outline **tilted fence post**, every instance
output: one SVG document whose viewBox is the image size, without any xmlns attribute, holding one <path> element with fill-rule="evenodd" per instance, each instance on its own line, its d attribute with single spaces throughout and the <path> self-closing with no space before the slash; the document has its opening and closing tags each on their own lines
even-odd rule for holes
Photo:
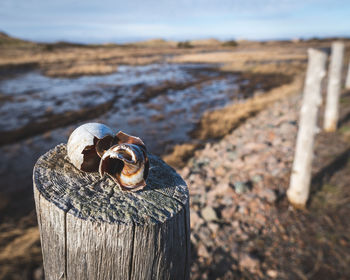
<svg viewBox="0 0 350 280">
<path fill-rule="evenodd" d="M 299 126 L 293 165 L 289 188 L 287 192 L 288 199 L 294 206 L 303 208 L 308 200 L 311 176 L 311 170 L 313 154 L 314 136 L 317 130 L 317 112 L 322 100 L 321 93 L 321 86 L 322 80 L 325 75 L 325 71 L 327 56 L 325 53 L 314 49 L 308 49 L 308 65 L 303 95 L 302 105 L 300 113 Z"/>
</svg>

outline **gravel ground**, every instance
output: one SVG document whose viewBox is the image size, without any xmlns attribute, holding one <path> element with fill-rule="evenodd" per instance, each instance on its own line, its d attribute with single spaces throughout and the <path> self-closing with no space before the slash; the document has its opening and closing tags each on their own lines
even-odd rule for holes
<svg viewBox="0 0 350 280">
<path fill-rule="evenodd" d="M 288 204 L 285 197 L 292 165 L 297 129 L 298 114 L 300 109 L 301 95 L 294 95 L 276 103 L 247 121 L 237 129 L 217 143 L 207 145 L 192 158 L 187 166 L 179 171 L 189 185 L 191 197 L 191 220 L 192 264 L 191 279 L 309 279 L 313 275 L 318 275 L 316 279 L 328 279 L 320 277 L 322 269 L 320 263 L 332 259 L 336 264 L 332 269 L 324 268 L 328 272 L 322 276 L 344 279 L 344 267 L 339 267 L 344 261 L 336 263 L 340 256 L 349 257 L 345 247 L 341 246 L 333 259 L 328 247 L 336 250 L 337 246 L 330 241 L 328 245 L 317 243 L 317 232 L 327 240 L 338 230 L 323 227 L 322 217 L 330 214 L 324 212 L 324 204 L 315 211 L 314 206 L 309 213 L 293 210 Z M 334 134 L 328 136 L 320 134 L 315 146 L 322 150 L 316 151 L 315 167 L 319 167 L 321 160 L 320 155 L 327 154 L 327 141 L 333 140 L 332 145 L 337 146 L 333 139 L 341 137 Z M 341 233 L 347 227 L 347 223 L 339 223 Z M 342 236 L 340 241 L 348 246 L 347 237 Z M 319 195 L 324 195 L 322 190 L 315 194 L 315 202 Z M 299 259 L 309 259 L 301 266 Z M 331 156 L 335 156 L 334 151 L 330 148 Z M 347 142 L 342 140 L 342 148 Z M 324 253 L 321 258 L 320 252 Z"/>
<path fill-rule="evenodd" d="M 297 131 L 297 124 L 300 96 L 293 96 L 276 103 L 249 120 L 219 142 L 214 144 L 207 144 L 205 148 L 198 153 L 180 173 L 188 183 L 191 195 L 191 219 L 193 254 L 192 279 L 213 279 L 217 278 L 230 279 L 235 276 L 244 276 L 246 272 L 261 277 L 268 275 L 272 278 L 277 277 L 278 272 L 272 268 L 263 267 L 263 256 L 258 256 L 251 241 L 261 234 L 266 234 L 277 229 L 269 227 L 268 220 L 275 216 L 276 209 L 275 202 L 285 194 L 287 186 L 286 181 L 290 172 L 294 150 L 294 144 Z M 275 220 L 275 227 L 278 227 L 279 221 Z"/>
</svg>

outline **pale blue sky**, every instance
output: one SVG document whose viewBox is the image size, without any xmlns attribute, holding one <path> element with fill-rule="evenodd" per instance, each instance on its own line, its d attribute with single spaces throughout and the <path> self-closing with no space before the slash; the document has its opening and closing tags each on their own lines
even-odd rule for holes
<svg viewBox="0 0 350 280">
<path fill-rule="evenodd" d="M 350 36 L 350 0 L 231 0 L 138 0 L 40 0 L 0 0 L 0 29 L 14 36 L 39 41 L 57 41 L 62 40 L 78 42 L 122 42 L 153 38 L 160 38 L 181 40 L 212 37 L 220 39 L 277 39 L 337 36 Z"/>
</svg>

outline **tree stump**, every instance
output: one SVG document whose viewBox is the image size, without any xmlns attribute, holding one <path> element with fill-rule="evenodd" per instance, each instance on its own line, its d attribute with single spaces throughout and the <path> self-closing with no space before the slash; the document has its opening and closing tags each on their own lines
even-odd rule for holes
<svg viewBox="0 0 350 280">
<path fill-rule="evenodd" d="M 182 178 L 170 167 L 157 157 L 149 154 L 150 164 L 150 171 L 146 187 L 141 191 L 133 193 L 119 190 L 118 186 L 108 177 L 101 178 L 97 173 L 86 173 L 78 170 L 69 161 L 66 154 L 66 145 L 61 144 L 40 157 L 34 168 L 33 177 L 35 202 L 41 240 L 45 275 L 45 279 L 182 279 L 189 279 L 190 247 L 189 204 L 188 188 Z"/>
</svg>

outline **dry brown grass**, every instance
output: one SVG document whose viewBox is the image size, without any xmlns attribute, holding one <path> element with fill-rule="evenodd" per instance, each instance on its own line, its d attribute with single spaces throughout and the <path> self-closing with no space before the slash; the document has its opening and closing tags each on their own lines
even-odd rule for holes
<svg viewBox="0 0 350 280">
<path fill-rule="evenodd" d="M 139 46 L 135 45 L 125 46 L 111 46 L 81 47 L 72 46 L 68 47 L 63 47 L 55 46 L 51 49 L 46 49 L 39 45 L 34 45 L 30 48 L 18 48 L 0 47 L 0 67 L 4 72 L 8 68 L 14 69 L 14 67 L 20 68 L 27 65 L 33 65 L 49 75 L 54 76 L 74 76 L 88 74 L 103 74 L 113 72 L 111 67 L 122 64 L 133 65 L 143 65 L 160 62 L 164 61 L 164 55 L 191 53 L 201 49 L 181 49 L 174 47 L 155 45 L 151 47 L 147 46 Z"/>
<path fill-rule="evenodd" d="M 128 63 L 129 60 L 131 60 L 130 64 L 137 63 L 139 58 L 144 59 L 157 57 L 159 58 L 167 54 L 183 54 L 196 52 L 202 50 L 199 48 L 195 50 L 187 49 L 180 49 L 158 43 L 153 44 L 150 40 L 146 45 L 151 47 L 143 46 L 143 43 L 137 44 L 137 43 L 126 46 L 105 46 L 101 45 L 93 47 L 83 47 L 75 46 L 65 47 L 53 46 L 53 48 L 48 50 L 39 45 L 35 45 L 31 48 L 24 49 L 20 48 L 0 48 L 0 65 L 34 63 L 38 63 L 42 65 L 54 63 L 63 63 L 83 61 L 84 62 L 89 62 L 93 61 L 102 63 L 108 60 L 109 63 L 114 62 Z M 140 63 L 144 63 L 142 59 Z M 168 43 L 171 45 L 174 43 Z"/>
<path fill-rule="evenodd" d="M 119 47 L 111 48 L 105 48 L 101 47 L 97 48 L 85 48 L 74 47 L 70 48 L 59 49 L 52 51 L 44 51 L 36 49 L 28 50 L 23 51 L 19 49 L 12 49 L 5 52 L 5 51 L 0 54 L 0 65 L 13 64 L 38 63 L 42 65 L 57 63 L 76 63 L 80 61 L 87 62 L 98 62 L 102 63 L 107 60 L 110 62 L 115 60 L 125 62 L 125 59 L 130 58 L 134 58 L 134 59 L 156 55 L 161 55 L 166 50 L 159 50 L 136 48 L 123 48 Z"/>
<path fill-rule="evenodd" d="M 9 240 L 5 246 L 0 246 L 0 279 L 30 279 L 24 276 L 28 273 L 28 271 L 42 262 L 39 231 L 37 226 L 33 226 L 24 229 L 20 228 L 15 228 L 9 231 L 1 232 L 0 235 L 0 241 Z"/>
<path fill-rule="evenodd" d="M 185 143 L 186 144 L 176 145 L 171 153 L 162 157 L 165 162 L 170 165 L 178 168 L 183 167 L 185 162 L 191 157 L 192 157 L 196 149 L 197 149 L 201 146 L 197 144 L 193 144 Z"/>
<path fill-rule="evenodd" d="M 213 139 L 224 137 L 245 120 L 277 101 L 290 95 L 300 93 L 302 89 L 302 83 L 303 79 L 302 74 L 294 78 L 293 82 L 273 89 L 267 93 L 252 98 L 242 103 L 230 105 L 218 110 L 207 112 L 203 115 L 197 128 L 193 133 L 194 138 L 200 139 L 200 140 Z M 185 166 L 188 159 L 192 157 L 197 149 L 202 146 L 199 144 L 187 144 L 177 145 L 173 148 L 173 152 L 163 157 L 163 160 L 169 164 L 177 168 L 181 168 Z"/>
<path fill-rule="evenodd" d="M 307 58 L 306 50 L 293 49 L 287 48 L 267 48 L 258 50 L 254 49 L 246 50 L 240 50 L 221 52 L 200 53 L 180 55 L 174 57 L 168 60 L 174 63 L 213 63 L 222 64 L 219 69 L 223 71 L 236 72 L 268 73 L 282 73 L 286 75 L 293 75 L 301 73 L 304 71 Z"/>
<path fill-rule="evenodd" d="M 296 76 L 292 83 L 278 87 L 265 94 L 256 96 L 241 103 L 230 105 L 218 110 L 207 112 L 202 117 L 198 127 L 194 132 L 194 136 L 199 139 L 218 138 L 225 136 L 244 120 L 255 114 L 274 102 L 292 94 L 300 93 L 302 89 L 302 76 Z"/>
<path fill-rule="evenodd" d="M 223 47 L 220 41 L 213 39 L 189 41 L 193 48 L 177 48 L 177 42 L 156 39 L 147 41 L 125 45 L 108 45 L 80 46 L 72 44 L 57 44 L 49 45 L 26 42 L 25 49 L 21 44 L 17 45 L 10 44 L 6 45 L 0 45 L 0 69 L 4 70 L 8 67 L 20 67 L 31 64 L 51 75 L 67 76 L 88 73 L 94 73 L 98 74 L 109 72 L 110 66 L 123 64 L 134 65 L 143 65 L 151 63 L 164 62 L 164 55 L 173 55 L 166 61 L 174 63 L 223 63 L 223 70 L 234 71 L 257 71 L 268 72 L 281 71 L 280 65 L 290 64 L 295 69 L 293 65 L 306 63 L 306 48 L 311 47 L 329 47 L 331 41 L 303 42 L 282 42 L 274 41 L 265 43 L 249 41 L 238 41 L 238 45 L 234 49 Z M 78 69 L 78 65 L 93 65 L 91 69 Z M 345 41 L 347 46 L 350 46 L 350 41 Z"/>
<path fill-rule="evenodd" d="M 5 239 L 14 238 L 0 251 L 0 262 L 6 261 L 10 261 L 18 258 L 26 256 L 33 246 L 35 247 L 35 244 L 39 242 L 39 231 L 37 227 L 31 227 L 24 230 L 22 229 L 15 229 L 9 232 L 5 232 L 1 234 L 1 239 Z"/>
<path fill-rule="evenodd" d="M 204 53 L 188 54 L 176 56 L 170 59 L 171 62 L 180 63 L 240 63 L 244 64 L 253 61 L 257 61 L 262 62 L 266 61 L 289 60 L 304 60 L 307 58 L 305 50 L 301 51 L 293 50 L 293 51 L 280 48 L 282 49 L 276 49 L 241 51 L 214 52 L 208 53 Z"/>
<path fill-rule="evenodd" d="M 302 61 L 293 61 L 286 63 L 279 61 L 273 61 L 268 63 L 264 63 L 257 61 L 243 62 L 239 62 L 227 63 L 220 67 L 220 70 L 224 71 L 233 72 L 239 72 L 243 71 L 245 72 L 271 74 L 278 73 L 282 73 L 285 75 L 297 75 L 305 71 L 306 63 Z"/>
</svg>

